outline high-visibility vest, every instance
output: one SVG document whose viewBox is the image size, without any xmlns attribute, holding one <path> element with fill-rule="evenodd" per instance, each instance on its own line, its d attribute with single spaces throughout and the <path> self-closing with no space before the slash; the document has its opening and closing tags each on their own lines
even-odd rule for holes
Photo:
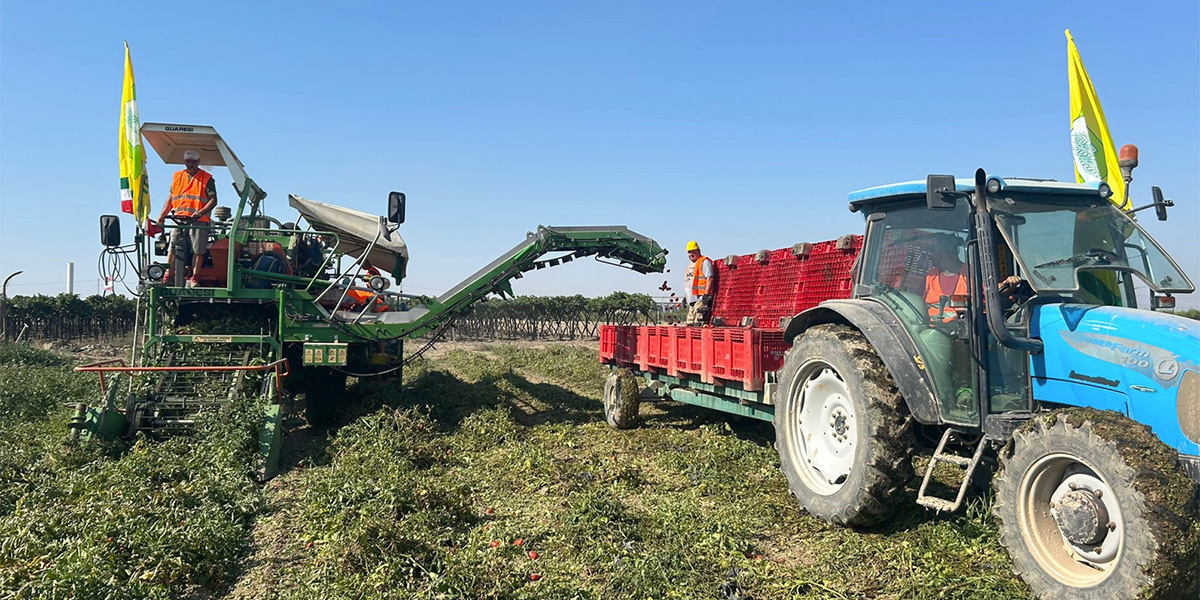
<svg viewBox="0 0 1200 600">
<path fill-rule="evenodd" d="M 942 301 L 942 296 L 951 297 L 957 295 L 962 296 L 968 293 L 965 273 L 961 273 L 951 276 L 956 280 L 951 291 L 943 290 L 942 280 L 946 278 L 939 269 L 934 269 L 926 276 L 926 286 L 925 301 L 929 307 L 928 311 L 931 318 L 939 318 L 944 322 L 951 322 L 957 318 L 957 312 L 949 307 L 949 301 L 943 306 Z"/>
<path fill-rule="evenodd" d="M 173 209 L 185 216 L 193 215 L 200 212 L 208 202 L 206 191 L 208 184 L 212 177 L 210 173 L 199 169 L 194 177 L 189 175 L 186 169 L 175 173 L 172 181 L 171 194 L 168 201 Z M 206 214 L 197 219 L 201 222 L 211 222 L 210 216 Z"/>
<path fill-rule="evenodd" d="M 698 298 L 707 294 L 709 287 L 708 277 L 703 274 L 703 264 L 710 259 L 702 255 L 696 259 L 693 264 L 689 279 L 691 288 L 691 295 Z"/>
<path fill-rule="evenodd" d="M 369 291 L 364 290 L 350 289 L 346 295 L 360 305 L 365 306 L 372 303 L 371 312 L 383 312 L 388 310 L 388 306 L 375 294 Z"/>
</svg>

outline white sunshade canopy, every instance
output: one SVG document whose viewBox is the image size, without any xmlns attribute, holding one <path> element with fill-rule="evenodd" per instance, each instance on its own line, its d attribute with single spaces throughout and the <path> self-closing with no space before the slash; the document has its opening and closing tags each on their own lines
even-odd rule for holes
<svg viewBox="0 0 1200 600">
<path fill-rule="evenodd" d="M 334 205 L 307 199 L 294 195 L 289 195 L 289 204 L 298 211 L 315 230 L 338 234 L 340 243 L 337 250 L 360 259 L 367 247 L 375 242 L 367 258 L 374 267 L 390 272 L 397 279 L 403 278 L 408 258 L 407 246 L 398 232 L 386 230 L 388 226 L 381 217 Z"/>
<path fill-rule="evenodd" d="M 200 154 L 200 164 L 207 166 L 223 166 L 228 168 L 238 190 L 242 190 L 244 181 L 247 177 L 243 163 L 237 157 L 213 127 L 201 125 L 169 124 L 160 123 L 142 123 L 142 136 L 166 164 L 184 164 L 183 155 L 187 150 L 194 150 Z"/>
</svg>

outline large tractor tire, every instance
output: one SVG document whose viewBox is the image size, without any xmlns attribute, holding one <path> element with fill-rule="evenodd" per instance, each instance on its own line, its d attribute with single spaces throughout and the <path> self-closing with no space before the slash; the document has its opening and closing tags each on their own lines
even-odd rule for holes
<svg viewBox="0 0 1200 600">
<path fill-rule="evenodd" d="M 603 400 L 605 416 L 609 425 L 616 429 L 628 429 L 633 427 L 637 424 L 640 405 L 640 387 L 636 377 L 627 369 L 622 368 L 613 370 L 606 378 L 603 393 Z"/>
<path fill-rule="evenodd" d="M 1143 426 L 1115 412 L 1090 409 L 1070 409 L 1037 416 L 1017 430 L 1000 455 L 1000 470 L 994 480 L 995 500 L 993 511 L 999 525 L 1001 541 L 1012 558 L 1014 571 L 1031 587 L 1035 597 L 1046 599 L 1098 600 L 1102 598 L 1177 599 L 1200 597 L 1200 536 L 1195 485 L 1179 468 L 1177 454 Z"/>
<path fill-rule="evenodd" d="M 845 325 L 817 325 L 796 338 L 786 356 L 779 380 L 780 399 L 775 413 L 776 446 L 791 492 L 811 515 L 834 524 L 859 527 L 876 524 L 890 515 L 899 503 L 896 499 L 912 476 L 913 434 L 909 412 L 882 360 L 859 331 Z"/>
<path fill-rule="evenodd" d="M 332 425 L 336 421 L 338 405 L 346 393 L 346 382 L 347 376 L 343 373 L 326 368 L 308 368 L 304 375 L 305 405 L 305 417 L 309 424 L 315 427 Z"/>
</svg>

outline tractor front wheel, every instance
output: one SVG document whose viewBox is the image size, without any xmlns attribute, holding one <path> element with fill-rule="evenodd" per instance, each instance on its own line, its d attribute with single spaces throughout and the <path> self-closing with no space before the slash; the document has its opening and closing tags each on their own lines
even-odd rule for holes
<svg viewBox="0 0 1200 600">
<path fill-rule="evenodd" d="M 831 523 L 850 526 L 868 526 L 883 520 L 896 509 L 896 498 L 913 474 L 911 457 L 914 443 L 909 412 L 885 365 L 861 333 L 847 325 L 817 325 L 798 337 L 786 355 L 778 387 L 782 394 L 775 413 L 776 446 L 790 490 L 809 514 Z"/>
<path fill-rule="evenodd" d="M 1200 525 L 1196 519 L 1196 490 L 1193 482 L 1179 469 L 1177 455 L 1144 426 L 1114 412 L 1089 409 L 1070 409 L 1037 416 L 1018 430 L 1002 452 L 1000 470 L 993 482 L 995 493 L 994 513 L 999 525 L 1001 542 L 1010 554 L 1016 574 L 1029 584 L 1036 597 L 1093 600 L 1113 598 L 1197 598 Z"/>
</svg>

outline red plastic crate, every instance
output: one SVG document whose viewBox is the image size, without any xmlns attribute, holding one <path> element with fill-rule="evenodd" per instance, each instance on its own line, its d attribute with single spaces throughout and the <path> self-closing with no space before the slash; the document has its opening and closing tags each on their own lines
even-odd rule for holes
<svg viewBox="0 0 1200 600">
<path fill-rule="evenodd" d="M 696 327 L 673 327 L 672 332 L 674 365 L 677 371 L 688 373 L 699 373 L 703 372 L 704 358 L 703 348 L 704 344 L 704 328 Z"/>
<path fill-rule="evenodd" d="M 796 301 L 799 291 L 803 268 L 809 257 L 796 255 L 791 247 L 772 251 L 770 264 L 760 281 L 754 313 L 756 327 L 773 328 L 777 327 L 780 318 L 794 315 Z"/>
<path fill-rule="evenodd" d="M 656 326 L 639 326 L 636 337 L 637 345 L 635 352 L 635 363 L 644 371 L 654 369 L 666 369 L 668 373 L 674 375 L 677 371 L 672 362 L 673 349 L 672 344 L 672 331 L 676 327 Z"/>
<path fill-rule="evenodd" d="M 715 262 L 717 277 L 717 290 L 714 296 L 712 316 L 721 318 L 727 325 L 738 325 L 743 317 L 752 316 L 757 305 L 757 288 L 764 266 L 756 260 L 754 254 L 738 256 L 734 266 L 727 266 L 723 259 Z"/>
<path fill-rule="evenodd" d="M 611 325 L 601 325 L 599 331 L 600 336 L 599 347 L 599 362 L 606 364 L 611 364 L 616 362 L 616 354 L 617 326 Z"/>
<path fill-rule="evenodd" d="M 783 354 L 786 350 L 782 331 L 753 328 L 709 328 L 708 332 L 712 339 L 712 359 L 707 375 L 716 380 L 727 382 L 740 382 L 744 390 L 759 391 L 763 389 L 765 372 L 778 370 L 782 365 Z"/>
<path fill-rule="evenodd" d="M 599 329 L 600 337 L 600 363 L 625 367 L 634 366 L 636 361 L 634 354 L 637 344 L 637 327 L 628 325 L 601 325 Z"/>
</svg>

